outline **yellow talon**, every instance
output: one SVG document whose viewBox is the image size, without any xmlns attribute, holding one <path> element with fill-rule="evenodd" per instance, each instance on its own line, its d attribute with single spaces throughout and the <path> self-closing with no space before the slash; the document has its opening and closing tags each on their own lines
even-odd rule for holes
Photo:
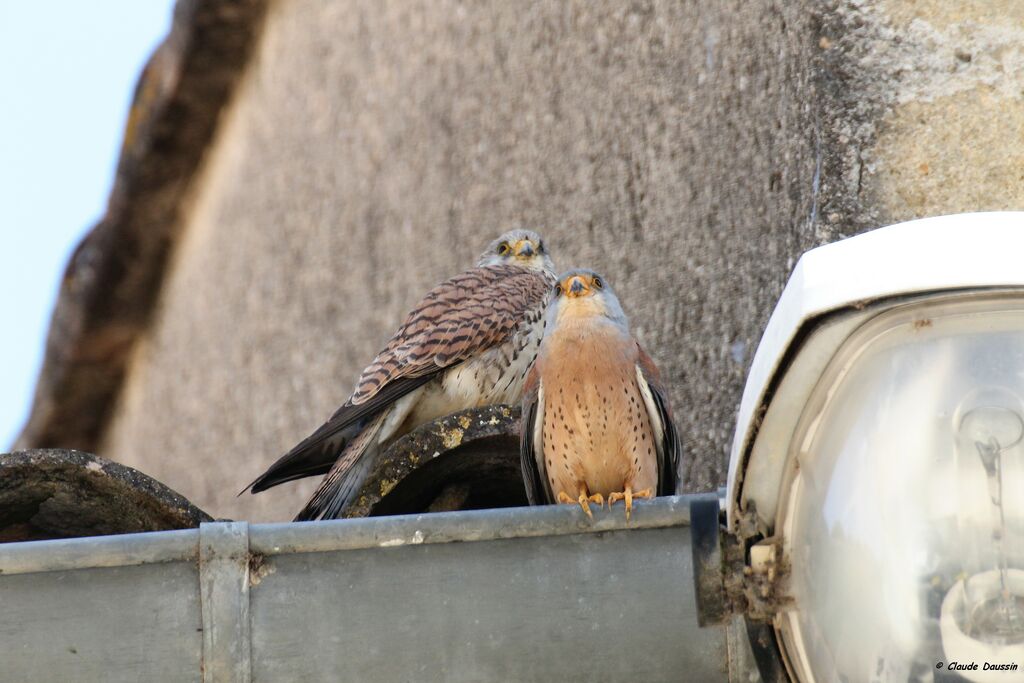
<svg viewBox="0 0 1024 683">
<path fill-rule="evenodd" d="M 644 498 L 649 499 L 654 497 L 651 489 L 647 488 L 637 492 L 633 492 L 631 486 L 626 486 L 624 492 L 612 492 L 608 497 L 609 509 L 616 502 L 620 500 L 625 500 L 626 518 L 628 522 L 631 515 L 633 498 Z"/>
<path fill-rule="evenodd" d="M 559 491 L 557 498 L 557 503 L 572 504 L 579 504 L 587 516 L 593 519 L 593 515 L 589 507 L 589 503 L 594 503 L 603 508 L 604 500 L 602 495 L 598 493 L 589 496 L 585 486 L 581 486 L 578 499 L 573 499 L 570 495 L 563 491 Z"/>
</svg>

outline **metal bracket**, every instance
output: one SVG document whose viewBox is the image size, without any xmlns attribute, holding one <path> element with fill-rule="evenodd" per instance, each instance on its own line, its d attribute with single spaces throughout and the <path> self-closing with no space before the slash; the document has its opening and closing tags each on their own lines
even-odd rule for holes
<svg viewBox="0 0 1024 683">
<path fill-rule="evenodd" d="M 199 566 L 200 594 L 203 634 L 203 683 L 251 683 L 251 637 L 249 591 L 249 530 L 247 522 L 201 523 L 199 537 Z"/>
<path fill-rule="evenodd" d="M 781 595 L 787 572 L 780 556 L 777 539 L 763 539 L 748 546 L 750 539 L 740 538 L 724 530 L 717 502 L 698 499 L 690 503 L 691 529 L 691 549 L 693 554 L 694 582 L 698 624 L 702 627 L 723 624 L 735 613 L 744 617 L 748 639 L 762 680 L 768 683 L 783 683 L 789 680 L 780 654 L 771 623 L 774 616 L 789 599 Z"/>
<path fill-rule="evenodd" d="M 786 593 L 789 571 L 779 550 L 779 538 L 757 539 L 739 537 L 726 531 L 722 523 L 722 516 L 716 501 L 697 499 L 690 502 L 691 532 L 695 590 L 699 626 L 720 625 L 735 613 L 755 622 L 770 622 L 778 611 L 791 602 Z"/>
<path fill-rule="evenodd" d="M 730 612 L 723 581 L 723 565 L 721 548 L 720 505 L 718 499 L 695 499 L 690 502 L 691 540 L 694 574 L 694 583 L 698 623 L 701 627 L 723 624 Z"/>
<path fill-rule="evenodd" d="M 742 591 L 742 600 L 745 605 L 745 613 L 749 620 L 770 623 L 778 612 L 791 604 L 792 600 L 787 594 L 788 589 L 789 569 L 781 551 L 779 538 L 773 537 L 759 541 L 748 548 L 749 565 L 742 566 L 743 582 L 737 588 Z"/>
</svg>

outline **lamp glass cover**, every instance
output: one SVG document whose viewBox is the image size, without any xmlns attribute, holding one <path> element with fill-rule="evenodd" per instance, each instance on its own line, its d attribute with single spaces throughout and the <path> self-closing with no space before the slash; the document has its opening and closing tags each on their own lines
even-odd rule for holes
<svg viewBox="0 0 1024 683">
<path fill-rule="evenodd" d="M 779 519 L 793 600 L 776 622 L 789 666 L 802 681 L 933 681 L 952 671 L 971 681 L 1024 679 L 1024 670 L 990 667 L 1024 665 L 1024 300 L 992 295 L 952 298 L 892 308 L 867 322 L 845 341 L 814 389 L 794 432 Z"/>
</svg>

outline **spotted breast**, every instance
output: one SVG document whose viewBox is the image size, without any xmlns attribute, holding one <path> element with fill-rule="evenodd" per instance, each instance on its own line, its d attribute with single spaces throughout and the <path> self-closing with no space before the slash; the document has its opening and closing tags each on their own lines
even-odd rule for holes
<svg viewBox="0 0 1024 683">
<path fill-rule="evenodd" d="M 578 269 L 562 275 L 546 312 L 547 325 L 538 356 L 524 388 L 521 445 L 521 463 L 529 501 L 533 503 L 554 502 L 578 504 L 590 516 L 590 504 L 624 500 L 627 519 L 631 513 L 633 500 L 676 492 L 681 450 L 659 372 L 630 331 L 627 319 L 614 292 L 602 277 L 592 271 Z"/>
</svg>

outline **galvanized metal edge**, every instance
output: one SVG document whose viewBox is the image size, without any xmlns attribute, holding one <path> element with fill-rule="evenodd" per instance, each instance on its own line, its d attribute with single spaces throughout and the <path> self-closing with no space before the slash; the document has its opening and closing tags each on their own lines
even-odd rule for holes
<svg viewBox="0 0 1024 683">
<path fill-rule="evenodd" d="M 719 500 L 717 492 L 658 498 L 653 501 L 637 501 L 631 518 L 627 522 L 623 507 L 595 509 L 593 521 L 574 506 L 545 506 L 297 523 L 248 525 L 248 553 L 268 556 L 295 553 L 393 547 L 434 543 L 465 542 L 684 526 L 690 523 L 690 501 L 702 499 Z M 59 540 L 0 544 L 0 575 L 105 567 L 126 566 L 178 561 L 195 562 L 200 560 L 200 529 Z M 224 526 L 223 522 L 202 525 L 204 529 Z"/>
<path fill-rule="evenodd" d="M 659 498 L 652 502 L 636 501 L 632 517 L 627 522 L 623 507 L 595 509 L 592 521 L 578 507 L 565 505 L 494 509 L 465 512 L 436 513 L 323 522 L 254 525 L 250 532 L 250 547 L 253 552 L 268 556 L 292 553 L 315 552 L 453 542 L 466 542 L 615 531 L 627 529 L 646 529 L 690 525 L 689 500 L 696 498 L 717 499 L 717 494 L 698 494 Z"/>
<path fill-rule="evenodd" d="M 0 576 L 34 572 L 138 565 L 180 561 L 196 561 L 198 557 L 199 529 L 180 530 L 43 541 L 34 541 L 0 544 Z"/>
</svg>

